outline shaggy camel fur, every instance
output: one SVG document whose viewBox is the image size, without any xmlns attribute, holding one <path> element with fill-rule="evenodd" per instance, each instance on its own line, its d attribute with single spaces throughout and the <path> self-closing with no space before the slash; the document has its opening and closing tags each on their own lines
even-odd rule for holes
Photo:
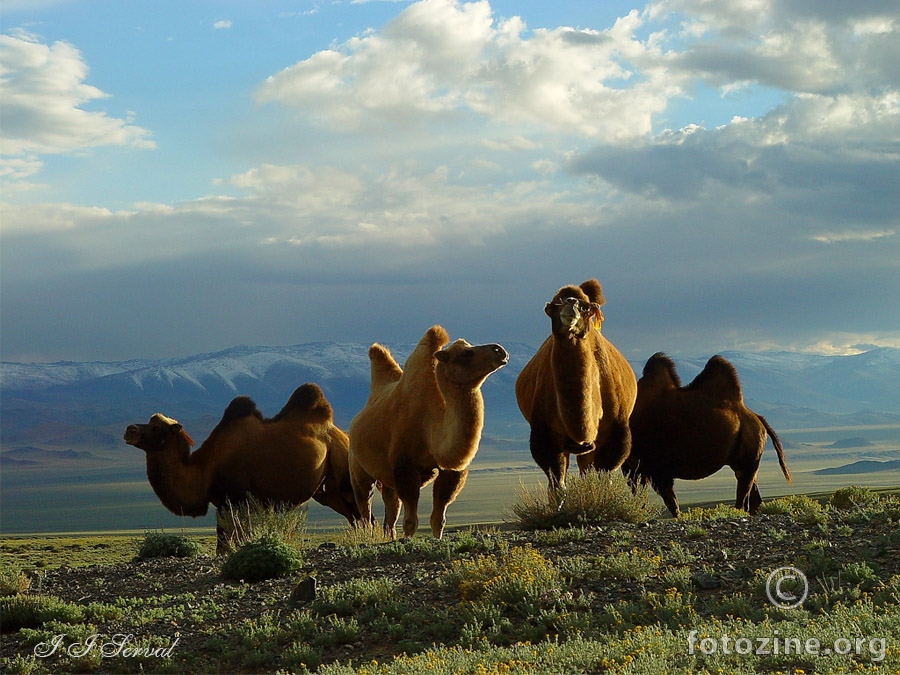
<svg viewBox="0 0 900 675">
<path fill-rule="evenodd" d="M 673 516 L 678 516 L 679 509 L 674 489 L 674 479 L 697 480 L 710 476 L 727 464 L 734 472 L 737 480 L 735 507 L 756 514 L 762 501 L 757 482 L 758 468 L 768 434 L 772 439 L 783 475 L 791 482 L 780 441 L 765 419 L 745 406 L 737 374 L 732 364 L 717 354 L 709 360 L 701 373 L 688 386 L 682 386 L 673 362 L 664 353 L 657 353 L 648 360 L 638 383 L 637 401 L 631 418 L 632 440 L 631 455 L 623 468 L 635 487 L 638 479 L 645 485 L 649 482 L 660 495 Z"/>
<path fill-rule="evenodd" d="M 401 369 L 386 347 L 378 344 L 370 346 L 371 382 L 368 401 L 350 423 L 350 473 L 362 522 L 371 522 L 371 504 L 376 482 L 380 483 L 385 508 L 384 533 L 393 538 L 401 501 L 404 508 L 403 536 L 411 537 L 418 528 L 417 509 L 421 488 L 433 480 L 433 507 L 430 522 L 434 537 L 442 537 L 447 509 L 464 485 L 470 463 L 478 448 L 482 431 L 484 410 L 481 386 L 489 375 L 507 363 L 509 356 L 501 346 L 494 344 L 472 346 L 461 338 L 442 351 L 449 338 L 442 326 L 433 326 L 424 335 Z"/>
<path fill-rule="evenodd" d="M 251 496 L 265 503 L 299 505 L 312 498 L 336 511 L 353 523 L 359 515 L 350 483 L 348 460 L 349 440 L 347 435 L 333 424 L 331 408 L 318 385 L 307 383 L 296 389 L 280 413 L 272 419 L 264 419 L 250 398 L 243 396 L 235 398 L 224 411 L 223 418 L 196 452 L 189 451 L 193 442 L 178 422 L 158 413 L 151 417 L 148 424 L 129 425 L 124 434 L 125 442 L 145 451 L 149 481 L 163 505 L 175 514 L 195 517 L 205 515 L 211 502 L 221 515 L 226 503 L 237 504 Z M 217 524 L 217 552 L 223 552 L 228 546 L 224 529 Z"/>
<path fill-rule="evenodd" d="M 635 401 L 636 385 L 634 371 L 624 357 L 601 333 L 603 295 L 600 285 L 594 278 L 576 286 L 572 285 L 561 288 L 544 308 L 551 321 L 551 334 L 521 371 L 516 381 L 515 390 L 519 409 L 531 426 L 530 445 L 532 457 L 548 477 L 550 493 L 564 486 L 570 455 L 575 453 L 581 472 L 591 468 L 610 471 L 618 469 L 628 455 L 631 443 L 628 421 Z"/>
</svg>

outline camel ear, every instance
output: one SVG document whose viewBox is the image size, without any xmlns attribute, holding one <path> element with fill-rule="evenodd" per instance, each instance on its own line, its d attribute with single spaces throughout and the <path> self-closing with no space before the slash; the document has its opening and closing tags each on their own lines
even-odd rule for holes
<svg viewBox="0 0 900 675">
<path fill-rule="evenodd" d="M 450 360 L 450 356 L 447 350 L 440 350 L 435 352 L 434 357 L 439 361 L 443 362 L 447 362 Z"/>
<path fill-rule="evenodd" d="M 546 315 L 551 316 L 552 316 L 552 303 L 549 302 L 545 304 L 544 311 Z"/>
<path fill-rule="evenodd" d="M 182 424 L 177 424 L 174 428 L 173 426 L 174 431 L 181 434 L 188 444 L 189 446 L 193 446 L 194 442 L 191 438 L 183 428 Z"/>
<path fill-rule="evenodd" d="M 589 298 L 590 302 L 595 303 L 602 306 L 605 302 L 600 284 L 596 279 L 591 279 L 582 283 L 580 287 L 585 294 Z"/>
</svg>

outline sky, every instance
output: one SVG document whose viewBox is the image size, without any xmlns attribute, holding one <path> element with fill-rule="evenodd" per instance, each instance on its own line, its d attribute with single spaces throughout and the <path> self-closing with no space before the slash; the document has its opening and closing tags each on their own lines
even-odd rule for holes
<svg viewBox="0 0 900 675">
<path fill-rule="evenodd" d="M 189 356 L 241 345 L 291 345 L 315 341 L 412 343 L 435 322 L 471 342 L 521 342 L 537 347 L 550 331 L 543 307 L 559 287 L 597 277 L 605 293 L 603 333 L 631 360 L 659 351 L 698 357 L 728 350 L 789 350 L 843 355 L 900 341 L 900 1 L 793 0 L 541 2 L 484 1 L 177 0 L 5 0 L 0 6 L 0 358 L 6 362 L 105 361 Z"/>
</svg>

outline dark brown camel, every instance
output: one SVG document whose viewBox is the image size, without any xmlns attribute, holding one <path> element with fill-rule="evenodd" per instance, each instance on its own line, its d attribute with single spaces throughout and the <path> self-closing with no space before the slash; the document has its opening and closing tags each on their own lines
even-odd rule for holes
<svg viewBox="0 0 900 675">
<path fill-rule="evenodd" d="M 674 479 L 697 480 L 710 476 L 727 465 L 734 471 L 737 481 L 735 507 L 756 514 L 762 501 L 757 482 L 758 469 L 768 433 L 774 445 L 782 472 L 789 484 L 791 480 L 779 439 L 764 418 L 744 406 L 740 384 L 734 366 L 720 355 L 712 357 L 701 372 L 689 385 L 683 387 L 671 359 L 661 352 L 648 359 L 639 382 L 637 400 L 631 417 L 632 443 L 631 453 L 623 469 L 629 476 L 633 485 L 650 483 L 663 499 L 670 512 L 676 517 L 679 512 L 674 486 Z"/>
<path fill-rule="evenodd" d="M 530 448 L 533 458 L 547 476 L 551 493 L 564 485 L 570 454 L 575 454 L 581 471 L 593 468 L 610 471 L 618 469 L 628 455 L 631 443 L 628 419 L 635 402 L 636 386 L 634 371 L 621 353 L 601 334 L 603 296 L 600 285 L 594 278 L 576 286 L 572 285 L 561 288 L 544 308 L 551 321 L 551 333 L 519 374 L 515 387 L 517 401 L 521 412 L 531 426 Z"/>
<path fill-rule="evenodd" d="M 132 424 L 125 430 L 124 441 L 145 451 L 149 481 L 163 505 L 175 514 L 195 517 L 205 515 L 211 502 L 221 514 L 226 503 L 237 504 L 251 496 L 264 503 L 299 505 L 312 498 L 336 511 L 353 523 L 359 516 L 350 481 L 348 461 L 349 438 L 332 422 L 332 410 L 318 385 L 307 383 L 297 389 L 279 414 L 270 419 L 264 419 L 253 401 L 245 396 L 235 398 L 226 409 L 220 422 L 196 452 L 189 451 L 193 442 L 178 422 L 158 413 L 152 416 L 147 424 Z M 217 524 L 217 553 L 229 547 L 223 528 Z"/>
</svg>

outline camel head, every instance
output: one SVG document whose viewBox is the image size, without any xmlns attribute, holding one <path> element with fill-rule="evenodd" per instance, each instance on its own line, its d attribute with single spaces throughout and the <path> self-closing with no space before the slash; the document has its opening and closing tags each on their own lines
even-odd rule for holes
<svg viewBox="0 0 900 675">
<path fill-rule="evenodd" d="M 437 360 L 437 368 L 441 369 L 445 378 L 452 383 L 477 388 L 490 374 L 508 363 L 509 355 L 503 347 L 497 344 L 489 344 L 473 346 L 463 339 L 458 339 L 446 348 L 435 352 L 434 356 Z"/>
<path fill-rule="evenodd" d="M 579 286 L 571 285 L 561 288 L 550 302 L 545 305 L 545 312 L 551 319 L 551 327 L 553 334 L 562 337 L 584 338 L 593 329 L 599 330 L 603 317 L 600 308 L 604 301 L 599 283 L 593 279 L 585 282 Z"/>
<path fill-rule="evenodd" d="M 147 424 L 132 424 L 127 427 L 124 434 L 124 439 L 127 444 L 137 447 L 148 453 L 171 449 L 171 448 L 187 450 L 188 451 L 193 442 L 178 422 L 161 414 L 157 413 L 152 416 Z"/>
</svg>

